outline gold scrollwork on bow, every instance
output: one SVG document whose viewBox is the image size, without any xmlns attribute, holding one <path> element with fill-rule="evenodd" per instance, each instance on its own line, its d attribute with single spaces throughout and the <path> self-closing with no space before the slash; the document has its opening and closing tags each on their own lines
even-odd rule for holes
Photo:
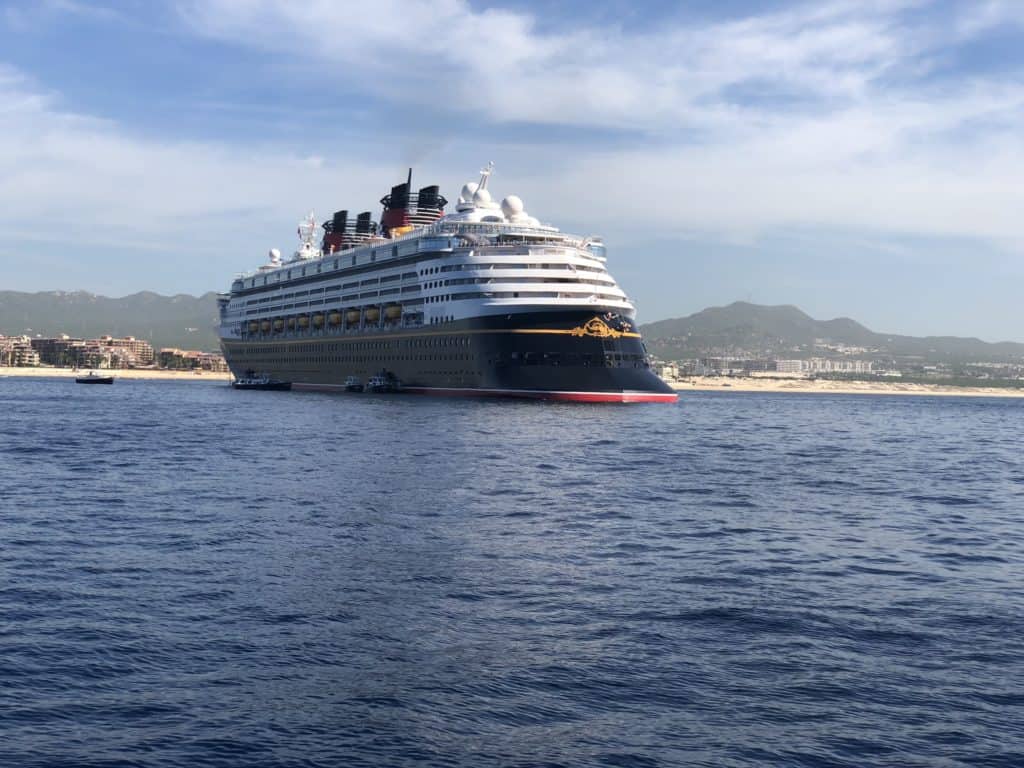
<svg viewBox="0 0 1024 768">
<path fill-rule="evenodd" d="M 613 329 L 598 317 L 594 316 L 591 320 L 587 321 L 584 325 L 571 329 L 570 334 L 578 337 L 589 336 L 603 338 L 618 338 L 624 336 L 623 332 Z"/>
</svg>

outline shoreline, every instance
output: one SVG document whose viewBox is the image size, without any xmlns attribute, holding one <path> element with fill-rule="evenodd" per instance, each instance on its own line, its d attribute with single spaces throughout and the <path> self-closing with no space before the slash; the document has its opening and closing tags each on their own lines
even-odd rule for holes
<svg viewBox="0 0 1024 768">
<path fill-rule="evenodd" d="M 230 373 L 205 371 L 200 372 L 150 369 L 80 369 L 76 371 L 68 368 L 44 367 L 0 367 L 0 377 L 25 377 L 70 378 L 88 375 L 89 370 L 94 370 L 104 375 L 112 375 L 116 379 L 193 381 L 197 382 L 212 381 L 229 381 L 233 378 Z"/>
<path fill-rule="evenodd" d="M 1024 398 L 1024 389 L 918 384 L 920 383 L 836 381 L 822 380 L 715 377 L 692 377 L 684 380 L 667 380 L 668 385 L 677 391 L 819 394 L 865 395 Z M 206 382 L 230 382 L 233 377 L 229 372 L 159 370 L 145 369 L 103 369 L 101 373 L 113 375 L 116 379 Z M 0 367 L 0 377 L 72 378 L 88 374 L 86 369 L 75 370 L 67 368 L 35 367 Z"/>
<path fill-rule="evenodd" d="M 683 380 L 671 380 L 667 382 L 676 392 L 697 391 L 720 391 L 774 393 L 917 396 L 939 396 L 1024 398 L 1024 389 L 985 387 L 975 387 L 893 382 L 872 382 L 788 379 L 773 379 L 714 377 L 693 377 Z"/>
</svg>

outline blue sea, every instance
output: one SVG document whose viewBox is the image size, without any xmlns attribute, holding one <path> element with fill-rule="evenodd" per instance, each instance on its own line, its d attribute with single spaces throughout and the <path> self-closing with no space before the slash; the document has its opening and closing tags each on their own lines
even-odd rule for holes
<svg viewBox="0 0 1024 768">
<path fill-rule="evenodd" d="M 610 406 L 236 391 L 215 383 L 118 381 L 113 387 L 82 387 L 65 380 L 0 379 L 0 766 L 1024 766 L 1024 400 L 685 392 L 677 405 Z"/>
</svg>

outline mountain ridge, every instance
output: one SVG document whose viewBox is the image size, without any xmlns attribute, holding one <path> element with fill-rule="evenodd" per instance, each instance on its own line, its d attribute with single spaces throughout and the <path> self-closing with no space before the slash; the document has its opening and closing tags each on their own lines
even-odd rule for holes
<svg viewBox="0 0 1024 768">
<path fill-rule="evenodd" d="M 0 334 L 12 335 L 55 336 L 62 334 L 82 338 L 92 338 L 107 334 L 115 336 L 131 336 L 148 341 L 156 348 L 175 347 L 212 351 L 220 348 L 216 330 L 217 319 L 216 294 L 210 291 L 198 297 L 187 294 L 162 295 L 152 291 L 140 291 L 117 299 L 79 290 L 73 291 L 54 290 L 34 293 L 0 290 Z"/>
<path fill-rule="evenodd" d="M 934 336 L 916 337 L 899 334 L 875 332 L 851 318 L 841 317 L 822 321 L 816 320 L 793 305 L 767 306 L 735 301 L 727 306 L 710 307 L 688 316 L 657 321 L 641 325 L 640 329 L 651 352 L 661 357 L 676 359 L 706 355 L 713 349 L 718 354 L 727 354 L 730 350 L 760 353 L 766 356 L 805 356 L 825 344 L 867 348 L 863 357 L 909 357 L 940 361 L 1000 361 L 1024 358 L 1024 342 L 987 342 L 974 337 Z"/>
<path fill-rule="evenodd" d="M 793 305 L 759 305 L 746 302 L 736 302 L 724 306 L 710 307 L 687 316 L 654 321 L 639 326 L 652 353 L 667 360 L 736 353 L 797 357 L 813 354 L 817 340 L 872 350 L 866 357 L 912 357 L 938 361 L 1003 361 L 1024 359 L 1024 342 L 988 342 L 972 337 L 940 336 L 919 337 L 875 332 L 848 316 L 818 321 Z M 149 341 L 156 348 L 169 346 L 213 351 L 218 349 L 216 293 L 211 291 L 198 296 L 180 293 L 167 296 L 146 290 L 115 298 L 80 290 L 72 291 L 55 290 L 40 292 L 0 291 L 0 334 L 54 336 L 65 333 L 73 337 L 132 336 Z"/>
</svg>

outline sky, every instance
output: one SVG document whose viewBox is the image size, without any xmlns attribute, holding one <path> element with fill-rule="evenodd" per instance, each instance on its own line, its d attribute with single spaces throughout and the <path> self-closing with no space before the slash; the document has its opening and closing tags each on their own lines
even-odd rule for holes
<svg viewBox="0 0 1024 768">
<path fill-rule="evenodd" d="M 438 183 L 449 198 L 493 160 L 492 192 L 522 196 L 529 214 L 572 232 L 605 236 L 611 269 L 646 323 L 736 301 L 797 305 L 819 320 L 848 315 L 878 331 L 1024 341 L 1024 120 L 1024 3 L 1019 0 L 725 0 L 530 2 L 279 0 L 0 1 L 0 290 L 85 290 L 115 297 L 146 289 L 165 294 L 227 290 L 234 275 L 264 263 L 269 247 L 292 250 L 297 221 L 312 208 L 321 219 L 338 209 L 379 211 L 378 199 L 413 166 L 414 184 Z"/>
</svg>

